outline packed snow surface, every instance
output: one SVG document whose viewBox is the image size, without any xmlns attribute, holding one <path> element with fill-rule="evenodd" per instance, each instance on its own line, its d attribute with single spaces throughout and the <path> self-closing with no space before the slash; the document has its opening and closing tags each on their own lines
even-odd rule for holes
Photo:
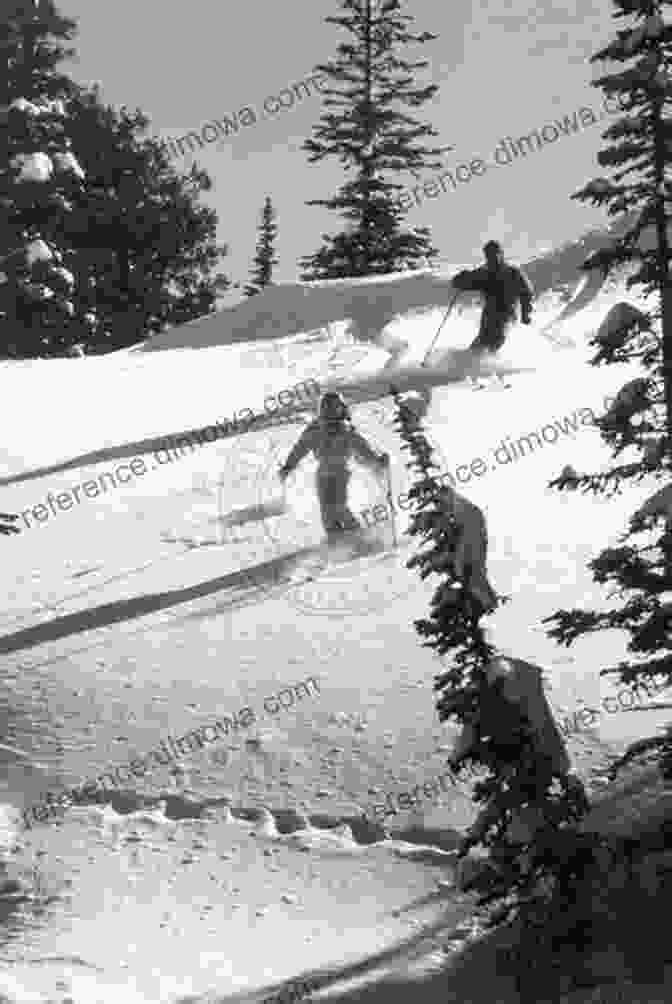
<svg viewBox="0 0 672 1004">
<path fill-rule="evenodd" d="M 374 445 L 391 453 L 393 492 L 406 491 L 411 479 L 393 422 L 389 384 L 433 389 L 426 429 L 440 462 L 489 521 L 489 575 L 496 590 L 513 598 L 487 620 L 498 648 L 544 667 L 557 713 L 596 703 L 614 689 L 595 669 L 624 656 L 623 637 L 584 641 L 567 657 L 546 638 L 540 619 L 562 607 L 605 602 L 584 566 L 624 529 L 626 516 L 655 491 L 656 483 L 643 483 L 614 501 L 550 491 L 547 483 L 569 464 L 580 473 L 610 462 L 591 420 L 637 371 L 629 367 L 589 367 L 589 341 L 615 303 L 637 303 L 620 282 L 607 284 L 577 272 L 589 240 L 527 264 L 539 295 L 532 326 L 516 325 L 495 363 L 470 365 L 465 350 L 477 331 L 478 303 L 466 298 L 455 305 L 425 366 L 421 365 L 453 296 L 449 273 L 407 273 L 368 280 L 281 284 L 237 306 L 106 357 L 0 364 L 5 435 L 1 453 L 4 511 L 21 513 L 22 534 L 3 539 L 3 678 L 9 706 L 2 746 L 5 857 L 19 835 L 25 860 L 48 861 L 72 882 L 71 914 L 56 912 L 33 927 L 24 947 L 9 949 L 0 991 L 21 1002 L 57 1000 L 178 1000 L 179 994 L 261 987 L 311 967 L 343 965 L 399 939 L 407 897 L 423 903 L 448 865 L 435 845 L 438 829 L 455 834 L 469 822 L 470 802 L 462 792 L 408 814 L 402 824 L 421 827 L 424 839 L 364 841 L 353 823 L 389 790 L 402 790 L 443 769 L 453 730 L 437 722 L 430 687 L 437 660 L 421 647 L 412 620 L 425 614 L 433 586 L 403 567 L 410 547 L 388 562 L 352 563 L 293 602 L 283 586 L 273 587 L 271 569 L 322 540 L 309 462 L 289 482 L 286 506 L 279 504 L 275 472 L 315 409 L 316 397 L 283 421 L 264 408 L 269 398 L 313 379 L 321 389 L 338 384 L 352 404 L 354 421 Z M 114 808 L 72 811 L 63 827 L 21 834 L 16 812 L 49 790 L 90 778 L 222 713 L 257 701 L 312 672 L 321 680 L 320 700 L 259 724 L 257 732 L 228 751 L 200 754 L 182 768 L 139 781 L 136 788 L 157 797 L 168 788 L 199 801 L 233 791 L 233 805 L 304 812 L 311 825 L 280 832 L 275 815 L 247 827 L 231 820 L 167 823 L 159 811 L 150 829 Z M 156 462 L 164 438 L 232 418 L 247 409 L 264 417 L 238 435 L 199 446 L 172 463 Z M 652 732 L 661 714 L 601 716 L 590 750 Z M 50 511 L 48 502 L 135 459 L 144 459 L 146 471 Z M 352 481 L 355 508 L 386 498 L 376 478 L 358 469 Z M 478 393 L 463 377 L 508 373 L 511 390 L 490 384 Z M 394 526 L 401 536 L 409 515 L 400 509 Z M 340 825 L 323 832 L 314 814 Z M 571 750 L 583 765 L 581 738 Z M 216 897 L 207 882 L 227 886 Z"/>
</svg>

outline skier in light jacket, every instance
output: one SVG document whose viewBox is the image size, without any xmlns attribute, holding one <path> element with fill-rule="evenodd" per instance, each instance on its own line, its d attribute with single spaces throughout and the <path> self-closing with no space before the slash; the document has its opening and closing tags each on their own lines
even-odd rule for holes
<svg viewBox="0 0 672 1004">
<path fill-rule="evenodd" d="M 323 525 L 328 537 L 359 528 L 360 524 L 349 508 L 347 502 L 350 475 L 349 462 L 354 457 L 367 466 L 383 471 L 389 461 L 389 455 L 375 451 L 353 425 L 348 407 L 340 394 L 332 391 L 324 394 L 320 402 L 319 417 L 306 428 L 293 448 L 278 473 L 282 482 L 311 451 L 318 461 L 316 483 Z"/>
<path fill-rule="evenodd" d="M 486 265 L 476 269 L 458 272 L 452 279 L 453 286 L 459 290 L 480 292 L 484 294 L 485 302 L 478 335 L 470 347 L 475 352 L 497 352 L 504 344 L 508 330 L 516 318 L 516 304 L 520 302 L 522 324 L 530 324 L 534 291 L 529 279 L 520 269 L 505 262 L 501 243 L 489 240 L 483 247 Z"/>
</svg>

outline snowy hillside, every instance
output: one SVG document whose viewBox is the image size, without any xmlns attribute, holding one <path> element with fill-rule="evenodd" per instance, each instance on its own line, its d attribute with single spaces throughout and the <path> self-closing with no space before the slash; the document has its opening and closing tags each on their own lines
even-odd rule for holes
<svg viewBox="0 0 672 1004">
<path fill-rule="evenodd" d="M 175 1001 L 178 994 L 249 990 L 311 966 L 353 963 L 401 938 L 408 895 L 430 905 L 450 841 L 470 822 L 471 805 L 463 793 L 400 815 L 395 842 L 366 832 L 360 817 L 384 791 L 406 789 L 415 777 L 442 771 L 452 731 L 437 722 L 430 688 L 437 661 L 420 646 L 412 621 L 425 613 L 432 586 L 406 570 L 405 513 L 399 510 L 394 527 L 404 545 L 385 562 L 354 562 L 292 592 L 287 577 L 322 541 L 310 461 L 289 480 L 286 509 L 278 505 L 277 469 L 315 409 L 316 395 L 297 398 L 297 412 L 276 416 L 267 399 L 312 379 L 320 389 L 339 384 L 353 405 L 353 420 L 372 444 L 391 453 L 393 494 L 407 491 L 406 457 L 391 423 L 390 381 L 433 389 L 426 427 L 439 461 L 487 515 L 490 542 L 489 572 L 496 590 L 513 598 L 488 621 L 498 648 L 544 666 L 554 707 L 560 715 L 613 692 L 594 670 L 622 653 L 622 637 L 585 641 L 568 657 L 546 639 L 540 620 L 565 604 L 601 602 L 584 566 L 622 528 L 625 516 L 652 488 L 644 483 L 615 502 L 551 493 L 545 485 L 566 463 L 585 470 L 608 460 L 591 419 L 634 371 L 586 366 L 587 341 L 616 301 L 634 301 L 621 284 L 604 285 L 577 273 L 580 259 L 606 235 L 594 235 L 528 264 L 540 297 L 531 327 L 516 326 L 492 370 L 510 374 L 512 389 L 473 391 L 462 379 L 478 316 L 474 302 L 451 314 L 427 368 L 419 366 L 452 297 L 448 275 L 419 273 L 366 280 L 280 285 L 219 315 L 159 335 L 147 345 L 105 357 L 3 364 L 0 373 L 6 433 L 1 454 L 4 511 L 21 513 L 22 534 L 3 541 L 1 650 L 8 696 L 3 707 L 2 801 L 22 809 L 53 788 L 88 779 L 226 710 L 243 707 L 313 672 L 321 681 L 320 699 L 260 723 L 250 737 L 195 754 L 178 770 L 157 770 L 110 809 L 74 812 L 62 829 L 40 828 L 25 838 L 22 862 L 49 860 L 72 889 L 68 905 L 33 923 L 25 946 L 12 955 L 12 978 L 27 1000 L 46 1001 L 44 958 L 77 991 L 76 1000 L 117 1001 L 127 983 L 142 1000 Z M 587 775 L 608 746 L 654 730 L 666 713 L 603 716 L 593 733 L 569 741 L 580 771 Z M 261 417 L 244 432 L 199 446 L 170 462 L 156 461 L 163 439 L 238 415 L 245 408 Z M 119 822 L 140 796 L 168 798 L 172 815 L 156 811 L 151 837 Z M 194 807 L 221 801 L 224 792 L 243 815 L 236 822 L 184 819 Z M 358 468 L 351 487 L 356 510 L 385 498 L 377 479 Z M 309 818 L 311 825 L 298 836 L 264 816 L 261 837 L 247 821 L 263 806 L 281 820 Z M 145 465 L 93 497 L 81 488 L 140 459 Z M 218 895 L 225 915 L 209 931 L 200 925 Z M 341 938 L 318 936 L 328 902 Z M 267 948 L 262 970 L 249 927 L 257 926 Z M 296 947 L 282 941 L 289 916 L 302 932 Z M 73 963 L 63 976 L 63 959 L 85 958 L 86 981 Z M 104 981 L 118 989 L 93 998 Z M 334 887 L 350 892 L 335 907 Z M 192 911 L 180 925 L 170 912 Z M 324 878 L 320 895 L 305 890 Z M 335 825 L 327 840 L 314 832 Z M 390 546 L 390 524 L 380 532 Z"/>
<path fill-rule="evenodd" d="M 338 383 L 357 401 L 382 396 L 393 371 L 397 383 L 442 383 L 465 372 L 460 351 L 473 339 L 478 323 L 478 299 L 470 294 L 461 295 L 442 331 L 425 372 L 418 369 L 454 295 L 448 276 L 424 272 L 387 276 L 383 278 L 278 285 L 234 308 L 160 334 L 134 349 L 86 359 L 6 363 L 0 370 L 5 379 L 4 403 L 16 432 L 3 457 L 6 476 L 76 458 L 91 462 L 142 451 L 152 438 L 178 433 L 239 413 L 244 408 L 262 412 L 266 398 L 307 379 L 318 380 L 324 389 Z M 624 295 L 617 289 L 606 290 L 592 273 L 588 278 L 577 270 L 586 253 L 605 243 L 606 235 L 592 235 L 528 265 L 538 296 L 532 328 L 516 328 L 497 362 L 506 371 L 537 371 L 585 358 L 586 335 L 595 330 L 610 304 Z M 37 425 L 33 420 L 35 400 L 52 400 L 48 423 Z M 576 358 L 557 349 L 575 345 Z M 201 348 L 197 354 L 178 350 L 186 348 Z"/>
<path fill-rule="evenodd" d="M 5 364 L 0 370 L 7 378 L 5 404 L 18 433 L 4 457 L 6 475 L 95 452 L 91 459 L 113 458 L 150 438 L 176 433 L 230 416 L 245 408 L 262 410 L 264 399 L 308 378 L 319 380 L 325 389 L 338 382 L 358 401 L 381 396 L 392 371 L 397 381 L 441 383 L 449 378 L 456 356 L 474 337 L 478 322 L 478 299 L 470 294 L 460 295 L 432 353 L 428 372 L 417 372 L 454 296 L 449 275 L 431 272 L 403 273 L 380 278 L 280 284 L 227 310 L 162 333 L 139 346 L 106 357 Z M 529 263 L 527 270 L 538 292 L 533 327 L 515 330 L 500 357 L 505 370 L 536 371 L 570 358 L 555 349 L 574 346 L 584 359 L 587 336 L 594 331 L 611 303 L 625 295 L 611 284 L 605 289 L 600 276 L 580 274 L 579 267 L 586 254 L 607 242 L 608 233 L 594 233 Z M 34 399 L 48 400 L 57 384 L 59 393 L 49 411 L 48 431 L 31 421 Z M 179 349 L 202 349 L 196 355 Z M 64 406 L 65 400 L 76 402 L 76 407 Z"/>
<path fill-rule="evenodd" d="M 396 458 L 394 476 L 405 484 L 408 477 L 390 419 L 389 385 L 434 387 L 430 419 L 447 465 L 453 470 L 486 449 L 494 450 L 504 434 L 516 438 L 581 406 L 601 410 L 603 396 L 627 377 L 586 367 L 587 341 L 614 302 L 629 298 L 619 286 L 605 289 L 577 273 L 584 256 L 608 238 L 593 234 L 528 266 L 539 294 L 532 327 L 516 326 L 491 369 L 514 375 L 511 393 L 476 395 L 459 380 L 469 369 L 464 348 L 474 336 L 478 317 L 477 303 L 455 306 L 425 370 L 419 365 L 440 324 L 453 291 L 447 278 L 429 273 L 395 275 L 377 279 L 280 285 L 226 312 L 156 336 L 146 347 L 105 357 L 6 364 L 0 370 L 4 404 L 14 432 L 2 451 L 4 508 L 20 512 L 38 503 L 55 482 L 65 487 L 143 456 L 151 471 L 92 499 L 39 524 L 33 516 L 24 518 L 27 542 L 39 537 L 43 548 L 71 553 L 70 529 L 99 566 L 136 564 L 130 554 L 152 552 L 162 539 L 221 543 L 223 514 L 277 494 L 274 472 L 316 405 L 315 391 L 338 385 L 356 406 L 355 420 Z M 151 452 L 165 444 L 164 437 L 183 434 L 238 415 L 248 408 L 258 417 L 247 434 L 200 447 L 173 465 L 158 465 Z M 297 474 L 292 489 L 294 517 L 316 528 L 316 510 L 309 462 Z M 553 475 L 563 453 L 560 442 L 525 460 L 525 481 L 531 477 L 543 492 L 542 477 Z M 276 418 L 268 402 L 283 391 L 306 386 L 293 418 Z M 131 517 L 132 529 L 89 542 L 81 528 L 104 518 L 110 528 L 115 518 Z M 290 517 L 270 522 L 277 547 L 291 552 Z M 475 501 L 488 504 L 488 479 L 471 478 Z M 378 490 L 363 474 L 353 489 L 361 502 Z M 250 544 L 270 535 L 264 523 L 249 527 Z M 576 436 L 567 434 L 564 451 L 577 464 Z M 152 533 L 137 525 L 141 509 L 151 521 Z M 224 564 L 248 560 L 225 549 Z M 501 511 L 492 518 L 515 522 L 519 514 Z M 596 434 L 586 429 L 580 441 L 595 444 Z M 389 343 L 394 343 L 397 365 L 390 367 Z M 37 401 L 45 416 L 41 424 L 34 421 Z M 547 501 L 552 508 L 565 504 L 565 497 Z M 496 474 L 500 484 L 507 476 L 504 468 Z"/>
</svg>

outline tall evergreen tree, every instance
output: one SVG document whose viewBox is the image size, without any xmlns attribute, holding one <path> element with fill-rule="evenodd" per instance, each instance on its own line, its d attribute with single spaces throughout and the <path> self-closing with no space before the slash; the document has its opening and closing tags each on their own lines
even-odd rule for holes
<svg viewBox="0 0 672 1004">
<path fill-rule="evenodd" d="M 263 207 L 256 252 L 254 261 L 255 269 L 252 282 L 244 287 L 245 296 L 249 297 L 257 294 L 270 284 L 272 275 L 272 268 L 279 262 L 274 253 L 274 244 L 279 229 L 275 223 L 276 215 L 272 205 L 271 197 L 267 196 Z"/>
<path fill-rule="evenodd" d="M 670 286 L 672 186 L 669 164 L 672 148 L 671 85 L 672 26 L 664 21 L 662 13 L 672 0 L 613 0 L 616 18 L 631 17 L 631 26 L 618 31 L 616 39 L 591 58 L 625 64 L 622 70 L 600 77 L 593 83 L 607 94 L 623 97 L 624 114 L 602 134 L 610 143 L 597 156 L 601 166 L 616 169 L 612 179 L 594 179 L 572 197 L 608 207 L 609 216 L 630 214 L 630 224 L 614 245 L 593 255 L 583 267 L 600 267 L 606 275 L 625 265 L 631 273 L 626 285 L 642 287 L 645 299 L 654 298 L 654 308 L 645 312 L 632 308 L 615 310 L 591 342 L 597 349 L 592 366 L 637 361 L 645 375 L 627 383 L 597 425 L 614 458 L 627 454 L 606 472 L 590 475 L 563 474 L 551 484 L 555 487 L 587 490 L 613 497 L 625 482 L 663 482 L 664 486 L 632 515 L 618 546 L 606 548 L 589 564 L 596 583 L 611 585 L 619 603 L 604 611 L 577 609 L 559 611 L 547 620 L 554 625 L 548 633 L 567 647 L 583 635 L 616 628 L 627 633 L 630 658 L 601 672 L 618 676 L 622 683 L 639 685 L 653 678 L 672 681 L 672 361 L 672 290 Z M 666 734 L 634 745 L 614 766 L 614 773 L 634 756 L 647 753 L 672 778 L 672 729 Z"/>
<path fill-rule="evenodd" d="M 431 244 L 429 228 L 402 229 L 403 211 L 395 197 L 404 187 L 395 180 L 401 172 L 441 167 L 437 157 L 451 147 L 426 148 L 421 139 L 439 135 L 431 126 L 420 123 L 405 110 L 419 108 L 436 94 L 439 85 L 415 86 L 414 73 L 429 66 L 428 61 L 408 62 L 402 56 L 403 47 L 416 43 L 421 44 L 438 37 L 427 32 L 412 34 L 407 26 L 414 18 L 401 13 L 402 0 L 339 0 L 345 14 L 324 19 L 348 31 L 354 40 L 338 44 L 338 58 L 317 68 L 337 84 L 325 90 L 324 111 L 312 137 L 303 144 L 311 164 L 333 155 L 356 177 L 345 182 L 333 198 L 306 203 L 338 211 L 347 224 L 336 236 L 323 234 L 324 245 L 315 253 L 301 260 L 305 279 L 336 278 L 390 273 L 418 262 L 431 262 L 438 253 Z"/>
<path fill-rule="evenodd" d="M 216 213 L 197 204 L 200 194 L 212 186 L 207 174 L 194 168 L 187 177 L 178 177 L 156 141 L 137 138 L 150 123 L 139 111 L 132 115 L 103 106 L 97 88 L 85 89 L 57 70 L 60 62 L 73 53 L 60 43 L 75 36 L 76 23 L 59 15 L 53 0 L 25 0 L 0 13 L 1 104 L 0 167 L 0 351 L 23 355 L 60 353 L 75 342 L 111 350 L 137 342 L 168 324 L 179 324 L 212 311 L 219 292 L 228 288 L 228 280 L 214 271 L 226 248 L 215 246 Z"/>
<path fill-rule="evenodd" d="M 218 295 L 229 289 L 230 281 L 216 269 L 228 246 L 216 244 L 217 212 L 199 203 L 202 195 L 213 187 L 207 172 L 193 165 L 187 175 L 177 175 L 169 156 L 154 138 L 142 139 L 150 121 L 138 110 L 131 114 L 124 106 L 119 111 L 100 102 L 98 87 L 78 95 L 71 105 L 73 143 L 89 179 L 89 188 L 76 207 L 77 214 L 68 236 L 77 249 L 80 268 L 87 275 L 97 309 L 109 332 L 108 347 L 120 348 L 139 341 L 169 325 L 179 325 L 214 311 Z"/>
<path fill-rule="evenodd" d="M 583 788 L 569 777 L 555 777 L 552 766 L 537 750 L 533 726 L 504 699 L 503 690 L 487 681 L 487 669 L 497 652 L 488 639 L 481 621 L 484 610 L 472 588 L 473 568 L 457 574 L 455 557 L 463 528 L 456 518 L 453 488 L 438 481 L 433 472 L 438 468 L 420 421 L 393 388 L 397 410 L 395 423 L 418 476 L 407 495 L 414 505 L 408 534 L 421 537 L 422 547 L 406 564 L 417 569 L 423 580 L 434 574 L 441 579 L 431 600 L 430 616 L 414 621 L 417 632 L 438 656 L 449 658 L 451 665 L 434 679 L 439 719 L 475 728 L 475 741 L 454 769 L 459 777 L 470 766 L 486 770 L 475 786 L 473 800 L 484 807 L 460 844 L 458 857 L 464 858 L 470 849 L 480 847 L 492 866 L 477 884 L 486 927 L 511 922 L 519 943 L 511 955 L 521 1002 L 541 1000 L 540 986 L 548 987 L 550 962 L 569 946 L 571 953 L 587 943 L 591 912 L 586 902 L 589 891 L 577 888 L 579 878 L 600 859 L 601 840 L 593 834 L 581 833 L 578 826 L 588 807 Z M 566 953 L 562 955 L 566 983 L 571 983 L 572 975 Z"/>
<path fill-rule="evenodd" d="M 0 88 L 0 351 L 11 354 L 33 355 L 61 351 L 76 340 L 87 340 L 97 323 L 94 310 L 76 310 L 77 292 L 72 266 L 74 256 L 59 224 L 73 212 L 73 200 L 84 186 L 84 173 L 71 148 L 65 102 L 72 92 L 69 82 L 56 71 L 56 63 L 73 52 L 45 41 L 46 37 L 62 40 L 73 38 L 75 23 L 56 14 L 53 3 L 38 0 L 10 3 L 0 24 L 1 61 Z"/>
</svg>

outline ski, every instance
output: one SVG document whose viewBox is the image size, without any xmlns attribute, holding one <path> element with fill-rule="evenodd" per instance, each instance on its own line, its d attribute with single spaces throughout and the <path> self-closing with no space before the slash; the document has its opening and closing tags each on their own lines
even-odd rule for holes
<svg viewBox="0 0 672 1004">
<path fill-rule="evenodd" d="M 396 557 L 401 553 L 410 549 L 411 542 L 402 542 L 393 547 L 371 553 L 364 552 L 341 561 L 330 562 L 325 570 L 316 575 L 314 581 L 318 578 L 328 578 L 331 573 L 337 573 L 340 568 L 350 568 L 353 566 L 362 566 L 371 567 L 385 562 Z"/>
<path fill-rule="evenodd" d="M 308 567 L 304 569 L 295 566 L 293 570 L 282 573 L 282 578 L 277 580 L 271 588 L 274 596 L 285 588 L 291 588 L 311 582 L 315 582 L 332 577 L 337 577 L 341 568 L 348 569 L 358 566 L 372 567 L 394 558 L 409 547 L 409 542 L 375 552 L 366 552 L 343 559 L 329 560 L 322 562 L 320 567 L 314 567 L 316 563 L 312 559 L 308 558 Z"/>
</svg>

